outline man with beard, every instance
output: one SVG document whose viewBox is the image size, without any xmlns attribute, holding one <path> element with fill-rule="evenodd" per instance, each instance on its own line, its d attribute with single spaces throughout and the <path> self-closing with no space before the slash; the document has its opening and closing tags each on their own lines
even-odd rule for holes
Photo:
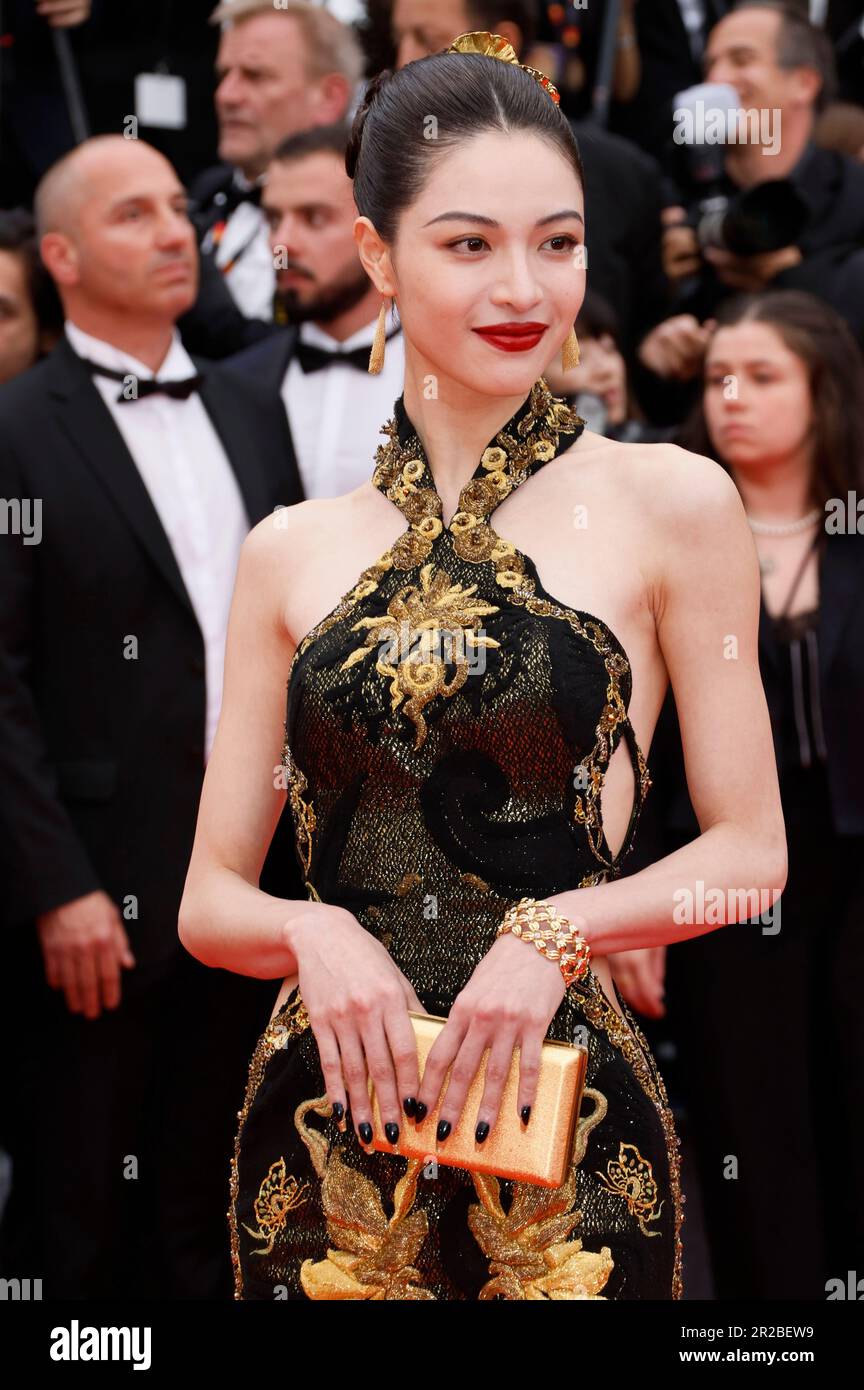
<svg viewBox="0 0 864 1390">
<path fill-rule="evenodd" d="M 219 165 L 204 170 L 190 183 L 191 215 L 197 231 L 201 256 L 200 288 L 196 303 L 177 323 L 188 352 L 209 358 L 224 359 L 280 330 L 273 318 L 275 283 L 266 222 L 259 204 L 267 167 L 281 141 L 315 126 L 348 119 L 363 72 L 363 50 L 353 28 L 319 5 L 300 0 L 226 0 L 215 8 L 209 22 L 222 26 L 216 69 L 215 107 L 219 126 Z"/>
<path fill-rule="evenodd" d="M 394 311 L 387 315 L 387 344 L 381 373 L 368 373 L 369 358 L 382 298 L 360 263 L 352 230 L 357 213 L 344 160 L 350 130 L 342 122 L 292 135 L 279 146 L 268 168 L 261 204 L 269 225 L 279 302 L 289 327 L 226 361 L 224 367 L 251 376 L 282 396 L 306 499 L 343 495 L 369 479 L 369 461 L 383 440 L 380 431 L 402 389 L 404 373 L 403 340 Z"/>
</svg>

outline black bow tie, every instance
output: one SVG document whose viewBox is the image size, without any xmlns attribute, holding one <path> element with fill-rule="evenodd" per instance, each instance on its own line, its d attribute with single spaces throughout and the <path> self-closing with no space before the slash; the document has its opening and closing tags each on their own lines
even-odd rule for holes
<svg viewBox="0 0 864 1390">
<path fill-rule="evenodd" d="M 85 358 L 81 358 L 82 363 L 92 372 L 125 383 L 131 376 L 135 381 L 135 393 L 130 396 L 121 391 L 116 400 L 119 404 L 159 393 L 178 399 L 186 399 L 203 384 L 203 377 L 200 373 L 184 379 L 160 380 L 148 378 L 136 378 L 134 373 L 109 368 Z"/>
<path fill-rule="evenodd" d="M 295 356 L 304 372 L 309 373 L 329 366 L 336 362 L 346 363 L 363 371 L 367 371 L 371 350 L 371 344 L 344 351 L 325 349 L 298 338 L 295 347 Z M 402 330 L 397 328 L 387 335 L 386 342 Z"/>
<path fill-rule="evenodd" d="M 259 184 L 253 185 L 250 189 L 244 190 L 233 179 L 228 186 L 218 191 L 213 198 L 213 204 L 221 217 L 227 218 L 240 206 L 244 203 L 249 203 L 255 206 L 260 206 L 263 187 Z"/>
</svg>

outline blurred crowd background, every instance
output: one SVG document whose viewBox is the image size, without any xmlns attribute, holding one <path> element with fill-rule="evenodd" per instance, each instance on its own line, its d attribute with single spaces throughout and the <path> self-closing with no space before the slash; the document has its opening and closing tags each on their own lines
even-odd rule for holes
<svg viewBox="0 0 864 1390">
<path fill-rule="evenodd" d="M 644 1021 L 684 1134 L 686 1298 L 824 1298 L 830 1281 L 864 1268 L 864 1027 L 861 1014 L 864 834 L 864 563 L 864 368 L 864 7 L 853 0 L 594 0 L 582 5 L 524 0 L 224 0 L 0 0 L 0 487 L 8 520 L 0 541 L 0 815 L 5 940 L 1 1143 L 6 1155 L 0 1274 L 42 1277 L 57 1296 L 231 1297 L 225 1209 L 228 1162 L 248 1058 L 272 1006 L 274 985 L 208 970 L 182 953 L 175 928 L 203 774 L 218 717 L 225 632 L 239 547 L 248 529 L 276 506 L 345 493 L 366 480 L 404 374 L 401 330 L 392 316 L 383 372 L 366 371 L 381 300 L 357 259 L 344 153 L 352 118 L 371 76 L 438 51 L 468 29 L 496 32 L 555 82 L 584 157 L 588 288 L 576 325 L 581 365 L 545 374 L 596 431 L 622 443 L 675 443 L 718 460 L 739 486 L 763 573 L 759 640 L 791 852 L 781 929 L 739 922 L 661 953 L 666 1005 Z M 653 783 L 629 873 L 698 834 L 671 693 L 648 757 Z M 285 897 L 301 896 L 287 814 L 278 826 L 260 885 Z M 705 110 L 721 114 L 726 139 L 694 137 Z M 125 970 L 117 999 L 101 980 L 105 952 Z M 42 499 L 42 533 L 25 540 L 32 498 Z M 117 660 L 128 633 L 141 641 L 142 662 Z M 737 139 L 736 109 L 757 117 Z M 142 1166 L 131 1183 L 118 1154 Z"/>
</svg>

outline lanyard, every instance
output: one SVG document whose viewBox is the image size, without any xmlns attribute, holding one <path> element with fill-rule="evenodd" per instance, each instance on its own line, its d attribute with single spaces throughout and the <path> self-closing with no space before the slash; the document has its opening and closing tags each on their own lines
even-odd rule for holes
<svg viewBox="0 0 864 1390">
<path fill-rule="evenodd" d="M 818 546 L 824 533 L 819 528 L 810 546 L 805 551 L 782 609 L 775 617 L 775 619 L 785 619 L 812 553 Z"/>
</svg>

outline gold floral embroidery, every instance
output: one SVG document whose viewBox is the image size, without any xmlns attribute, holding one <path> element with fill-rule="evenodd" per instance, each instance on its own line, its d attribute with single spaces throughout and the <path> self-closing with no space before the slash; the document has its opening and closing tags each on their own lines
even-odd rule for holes
<svg viewBox="0 0 864 1390">
<path fill-rule="evenodd" d="M 486 449 L 481 457 L 482 466 L 486 469 L 492 471 L 500 471 L 505 469 L 507 461 L 507 455 L 504 449 L 496 446 L 491 446 Z"/>
<path fill-rule="evenodd" d="M 379 1192 L 366 1176 L 343 1163 L 340 1149 L 330 1150 L 326 1136 L 305 1126 L 305 1115 L 311 1110 L 320 1115 L 331 1115 L 332 1107 L 324 1096 L 300 1103 L 295 1112 L 295 1125 L 307 1148 L 321 1184 L 320 1192 L 327 1223 L 328 1235 L 333 1244 L 322 1261 L 303 1260 L 300 1270 L 301 1285 L 308 1298 L 316 1300 L 435 1300 L 435 1294 L 420 1285 L 421 1275 L 413 1263 L 428 1233 L 428 1217 L 423 1210 L 412 1211 L 419 1176 L 423 1168 L 422 1160 L 408 1160 L 406 1170 L 395 1187 L 393 1216 L 387 1219 Z"/>
<path fill-rule="evenodd" d="M 479 1299 L 578 1301 L 583 1299 L 606 1301 L 601 1293 L 615 1265 L 608 1245 L 595 1252 L 583 1250 L 581 1238 L 568 1238 L 583 1216 L 573 1207 L 576 1197 L 576 1170 L 584 1155 L 590 1131 L 605 1117 L 609 1103 L 600 1091 L 585 1087 L 584 1095 L 594 1100 L 594 1110 L 578 1121 L 572 1157 L 564 1183 L 555 1190 L 519 1181 L 513 1184 L 511 1207 L 506 1214 L 501 1203 L 499 1178 L 489 1174 L 471 1173 L 481 1203 L 469 1207 L 468 1223 L 484 1254 L 489 1258 L 491 1279 L 481 1288 Z"/>
<path fill-rule="evenodd" d="M 294 820 L 296 845 L 305 876 L 309 874 L 313 843 L 313 833 L 317 823 L 315 814 L 311 800 L 307 800 L 305 796 L 308 786 L 306 777 L 293 759 L 286 730 L 283 742 L 281 761 L 286 770 L 288 794 Z"/>
<path fill-rule="evenodd" d="M 491 886 L 488 882 L 478 875 L 471 872 L 464 872 L 460 874 L 460 880 L 467 885 L 475 888 L 481 892 L 487 893 L 492 891 Z"/>
<path fill-rule="evenodd" d="M 622 1000 L 624 1018 L 612 1007 L 593 971 L 582 981 L 576 982 L 569 987 L 576 995 L 585 1018 L 593 1026 L 604 1031 L 612 1043 L 624 1056 L 631 1066 L 640 1085 L 657 1110 L 664 1131 L 674 1212 L 674 1233 L 675 1255 L 673 1275 L 673 1299 L 680 1300 L 683 1296 L 683 1249 L 680 1232 L 685 1218 L 683 1209 L 686 1197 L 681 1190 L 680 1136 L 677 1135 L 664 1081 L 646 1040 L 626 1002 Z"/>
<path fill-rule="evenodd" d="M 300 1035 L 311 1026 L 306 1009 L 298 988 L 277 1013 L 260 1036 L 250 1061 L 246 1088 L 242 1108 L 237 1113 L 238 1127 L 230 1163 L 230 1201 L 227 1215 L 229 1226 L 231 1256 L 234 1279 L 234 1298 L 239 1301 L 243 1296 L 242 1274 L 239 1251 L 239 1237 L 236 1204 L 239 1193 L 239 1164 L 241 1139 L 246 1120 L 269 1061 L 276 1051 L 285 1047 L 289 1038 Z"/>
<path fill-rule="evenodd" d="M 585 423 L 562 398 L 554 396 L 542 376 L 532 387 L 527 409 L 515 425 L 515 435 L 503 429 L 495 436 L 496 443 L 485 448 L 480 462 L 486 474 L 471 478 L 461 491 L 458 509 L 449 526 L 458 553 L 468 559 L 486 559 L 482 552 L 495 534 L 483 527 L 473 537 L 471 519 L 482 521 L 511 490 L 525 480 L 536 463 L 556 457 L 560 433 L 573 433 Z M 402 445 L 395 415 L 380 430 L 389 440 L 378 446 L 373 481 L 404 513 L 412 526 L 400 549 L 411 557 L 411 566 L 426 558 L 429 546 L 422 552 L 423 537 L 418 530 L 421 517 L 442 517 L 441 501 L 431 479 L 420 440 L 413 434 Z"/>
<path fill-rule="evenodd" d="M 453 547 L 459 557 L 469 562 L 476 563 L 490 559 L 495 548 L 498 538 L 492 527 L 488 523 L 475 519 L 461 529 L 453 532 Z M 457 513 L 453 520 L 454 529 L 459 514 Z"/>
<path fill-rule="evenodd" d="M 243 1222 L 244 1229 L 256 1239 L 263 1239 L 266 1243 L 261 1249 L 251 1252 L 257 1255 L 270 1255 L 276 1236 L 284 1228 L 288 1212 L 308 1199 L 309 1182 L 300 1183 L 293 1175 L 286 1175 L 285 1157 L 281 1157 L 271 1165 L 253 1205 L 258 1227 L 256 1231 Z"/>
<path fill-rule="evenodd" d="M 398 666 L 379 655 L 374 668 L 381 674 L 390 678 L 391 708 L 395 713 L 405 701 L 402 712 L 413 722 L 417 731 L 414 748 L 419 748 L 425 740 L 427 729 L 423 711 L 436 695 L 451 696 L 464 685 L 469 673 L 469 660 L 465 648 L 499 647 L 498 641 L 477 632 L 480 618 L 499 610 L 496 606 L 472 598 L 476 585 L 465 588 L 460 584 L 453 584 L 446 571 L 429 564 L 421 568 L 419 585 L 408 584 L 389 601 L 386 614 L 359 619 L 352 629 L 368 628 L 364 643 L 348 655 L 340 669 L 348 669 L 366 657 L 384 642 L 389 642 L 401 658 Z M 442 632 L 450 633 L 449 651 L 435 651 Z M 451 680 L 445 679 L 448 661 L 456 668 Z M 451 639 L 456 632 L 460 635 L 456 643 Z"/>
<path fill-rule="evenodd" d="M 297 660 L 307 648 L 350 612 L 358 602 L 367 597 L 377 589 L 383 576 L 395 565 L 392 547 L 362 572 L 356 584 L 339 600 L 338 604 L 303 637 L 295 649 L 286 683 L 286 690 L 289 686 Z"/>
<path fill-rule="evenodd" d="M 417 887 L 422 884 L 422 875 L 416 872 L 409 871 L 405 873 L 395 887 L 394 891 L 397 896 L 401 897 L 412 891 Z"/>
<path fill-rule="evenodd" d="M 635 1144 L 620 1142 L 618 1160 L 609 1160 L 607 1167 L 608 1176 L 597 1170 L 597 1174 L 608 1190 L 624 1198 L 631 1214 L 635 1216 L 643 1234 L 647 1236 L 660 1236 L 660 1231 L 651 1232 L 646 1229 L 645 1222 L 659 1220 L 664 1203 L 657 1207 L 658 1187 L 654 1178 L 652 1164 L 642 1156 Z"/>
<path fill-rule="evenodd" d="M 417 528 L 411 527 L 396 540 L 390 551 L 395 567 L 404 570 L 410 570 L 425 561 L 432 549 L 433 542 Z"/>
<path fill-rule="evenodd" d="M 574 817 L 585 829 L 590 847 L 599 865 L 614 870 L 629 848 L 642 805 L 652 783 L 647 764 L 632 729 L 620 689 L 621 678 L 631 669 L 624 655 L 613 648 L 608 631 L 594 619 L 583 622 L 577 613 L 536 595 L 536 583 L 525 571 L 525 561 L 513 544 L 499 537 L 487 519 L 494 507 L 528 476 L 537 463 L 556 457 L 560 431 L 573 432 L 583 421 L 562 399 L 553 397 L 542 377 L 533 388 L 528 411 L 517 425 L 517 437 L 503 429 L 496 437 L 497 443 L 485 449 L 480 462 L 486 475 L 472 478 L 461 491 L 458 507 L 448 528 L 455 553 L 468 563 L 494 562 L 497 583 L 513 601 L 536 614 L 565 620 L 603 656 L 608 678 L 606 701 L 595 731 L 595 744 L 583 761 L 588 785 L 575 797 Z M 420 531 L 419 517 L 442 516 L 441 500 L 429 479 L 420 441 L 414 436 L 401 446 L 395 418 L 382 427 L 390 442 L 379 447 L 373 482 L 401 509 L 412 524 L 393 550 L 407 569 L 427 559 L 432 544 Z M 600 800 L 606 770 L 615 749 L 615 734 L 619 726 L 630 732 L 638 776 L 636 800 L 627 838 L 618 855 L 612 855 L 603 833 Z"/>
</svg>

